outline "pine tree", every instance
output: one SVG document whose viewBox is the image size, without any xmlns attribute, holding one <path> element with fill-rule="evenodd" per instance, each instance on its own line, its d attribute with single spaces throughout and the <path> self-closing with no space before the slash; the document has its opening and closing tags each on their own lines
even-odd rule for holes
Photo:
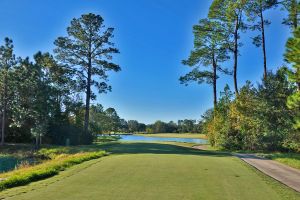
<svg viewBox="0 0 300 200">
<path fill-rule="evenodd" d="M 5 141 L 5 136 L 7 124 L 7 114 L 10 97 L 11 89 L 10 87 L 11 83 L 10 78 L 11 70 L 16 63 L 15 56 L 13 53 L 13 48 L 14 48 L 12 39 L 6 38 L 5 39 L 5 44 L 0 47 L 0 73 L 1 79 L 0 77 L 1 83 L 1 102 L 2 108 L 1 137 L 1 145 L 3 145 Z"/>
<path fill-rule="evenodd" d="M 243 16 L 244 16 L 245 8 L 247 0 L 214 0 L 210 8 L 209 14 L 209 18 L 220 21 L 224 27 L 224 34 L 227 35 L 227 47 L 233 55 L 234 64 L 233 65 L 233 74 L 235 94 L 238 95 L 239 93 L 238 85 L 237 81 L 238 63 L 239 52 L 239 48 L 242 44 L 240 42 L 240 32 L 246 30 L 246 25 L 245 27 Z"/>
<path fill-rule="evenodd" d="M 261 33 L 260 34 L 254 37 L 253 40 L 253 44 L 258 47 L 262 47 L 263 57 L 264 74 L 264 78 L 266 79 L 267 73 L 267 60 L 265 36 L 265 27 L 269 25 L 270 25 L 270 21 L 265 19 L 264 14 L 265 11 L 272 8 L 277 5 L 277 0 L 249 0 L 247 4 L 247 12 L 248 20 L 251 22 L 250 29 L 259 31 Z"/>
<path fill-rule="evenodd" d="M 288 12 L 288 17 L 283 20 L 283 24 L 284 24 L 288 26 L 293 30 L 297 29 L 298 25 L 299 27 L 300 19 L 300 1 L 298 0 L 284 0 L 280 2 Z"/>
<path fill-rule="evenodd" d="M 113 47 L 114 45 L 111 41 L 113 34 L 113 28 L 105 28 L 103 24 L 104 20 L 100 15 L 99 16 L 91 13 L 82 15 L 79 19 L 74 18 L 71 22 L 71 24 L 67 29 L 68 37 L 59 37 L 55 42 L 56 47 L 55 51 L 57 59 L 66 64 L 72 69 L 77 79 L 79 88 L 80 90 L 85 92 L 86 99 L 85 102 L 85 112 L 84 129 L 87 134 L 89 123 L 90 99 L 95 99 L 95 95 L 92 91 L 92 86 L 94 86 L 98 89 L 99 93 L 110 91 L 112 87 L 107 84 L 108 75 L 107 71 L 113 70 L 114 71 L 120 71 L 120 67 L 116 64 L 111 62 L 112 58 L 112 54 L 119 53 L 118 49 Z M 94 75 L 98 77 L 97 79 L 93 79 Z"/>
<path fill-rule="evenodd" d="M 217 72 L 218 70 L 227 74 L 229 73 L 227 69 L 224 69 L 218 64 L 223 62 L 228 59 L 226 47 L 225 49 L 224 44 L 224 36 L 221 25 L 219 22 L 208 20 L 210 19 L 203 19 L 198 22 L 200 23 L 193 27 L 194 37 L 194 48 L 191 52 L 190 56 L 187 60 L 183 60 L 183 64 L 187 65 L 193 68 L 193 70 L 180 78 L 181 83 L 186 84 L 192 81 L 195 81 L 200 84 L 204 82 L 213 85 L 214 107 L 217 103 L 217 81 L 218 77 Z M 206 67 L 211 67 L 211 70 L 200 70 L 201 66 Z"/>
</svg>

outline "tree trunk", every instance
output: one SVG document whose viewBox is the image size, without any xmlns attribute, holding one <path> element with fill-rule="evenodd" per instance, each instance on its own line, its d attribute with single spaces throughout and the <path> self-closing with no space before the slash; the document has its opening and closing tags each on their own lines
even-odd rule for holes
<svg viewBox="0 0 300 200">
<path fill-rule="evenodd" d="M 5 73 L 4 79 L 4 83 L 3 100 L 3 106 L 2 119 L 1 140 L 1 145 L 4 145 L 5 141 L 5 134 L 6 128 L 5 130 L 6 120 L 7 104 L 7 77 Z"/>
<path fill-rule="evenodd" d="M 4 145 L 5 141 L 5 128 L 6 114 L 6 106 L 5 104 L 3 109 L 2 116 L 2 122 L 1 137 L 1 145 Z"/>
<path fill-rule="evenodd" d="M 238 58 L 238 28 L 239 20 L 237 16 L 236 20 L 234 36 L 234 64 L 233 71 L 234 69 L 233 73 L 234 72 L 233 76 L 234 80 L 234 83 L 235 93 L 237 97 L 239 93 L 238 89 L 237 78 L 237 74 Z"/>
<path fill-rule="evenodd" d="M 217 105 L 217 65 L 215 61 L 215 59 L 213 56 L 213 94 L 214 98 L 213 96 L 214 100 L 214 110 L 216 109 Z"/>
<path fill-rule="evenodd" d="M 84 128 L 85 135 L 86 134 L 88 134 L 89 128 L 89 116 L 90 108 L 91 90 L 91 85 L 92 67 L 92 33 L 90 33 L 88 52 L 88 58 L 87 56 L 88 61 L 87 78 L 86 95 L 85 115 Z"/>
<path fill-rule="evenodd" d="M 85 113 L 84 130 L 84 132 L 87 134 L 88 133 L 89 121 L 90 102 L 91 94 L 91 67 L 89 67 L 88 72 L 87 82 L 86 93 L 86 98 Z"/>
<path fill-rule="evenodd" d="M 263 52 L 264 66 L 264 79 L 268 78 L 267 77 L 267 60 L 266 53 L 265 38 L 264 22 L 263 11 L 262 13 L 262 9 L 261 7 L 260 14 L 261 24 L 262 32 L 261 30 L 262 38 L 262 48 Z"/>
<path fill-rule="evenodd" d="M 291 11 L 294 13 L 293 22 L 294 29 L 296 30 L 298 26 L 298 5 L 297 0 L 293 0 L 293 4 L 292 2 L 293 5 L 291 9 L 294 9 L 294 11 Z"/>
<path fill-rule="evenodd" d="M 35 148 L 38 149 L 40 148 L 40 144 L 39 139 L 40 141 L 40 136 L 37 132 L 36 135 L 35 141 L 36 139 L 35 144 Z"/>
</svg>

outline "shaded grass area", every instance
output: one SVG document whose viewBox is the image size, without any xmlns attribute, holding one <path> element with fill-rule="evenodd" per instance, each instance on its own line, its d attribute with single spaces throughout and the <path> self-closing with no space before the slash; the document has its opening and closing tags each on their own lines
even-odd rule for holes
<svg viewBox="0 0 300 200">
<path fill-rule="evenodd" d="M 29 144 L 6 144 L 4 145 L 0 145 L 0 150 L 1 154 L 8 154 L 16 156 L 22 156 L 27 155 L 33 152 L 34 152 L 34 146 Z"/>
<path fill-rule="evenodd" d="M 182 138 L 190 138 L 203 139 L 207 139 L 207 136 L 205 134 L 191 133 L 163 133 L 149 134 L 146 133 L 142 134 L 135 134 L 138 135 L 153 137 L 165 137 Z"/>
<path fill-rule="evenodd" d="M 190 148 L 194 144 L 190 143 L 186 143 L 166 142 L 113 142 L 115 143 L 110 143 L 98 144 L 99 147 L 109 153 L 116 154 L 165 154 L 188 155 L 199 155 L 220 156 L 231 156 L 230 153 L 225 152 L 207 151 L 202 151 Z"/>
<path fill-rule="evenodd" d="M 195 150 L 188 147 L 191 144 L 184 144 L 178 147 L 177 143 L 121 143 L 116 142 L 112 143 L 95 145 L 112 153 L 112 155 L 95 161 L 91 161 L 74 167 L 62 173 L 58 176 L 20 188 L 16 188 L 0 193 L 0 197 L 7 199 L 23 200 L 54 199 L 60 200 L 87 199 L 93 200 L 98 199 L 110 200 L 123 199 L 133 200 L 138 199 L 148 200 L 165 199 L 180 200 L 184 199 L 188 200 L 199 199 L 244 199 L 259 200 L 300 199 L 299 194 L 281 184 L 266 176 L 227 153 L 220 152 Z"/>
</svg>

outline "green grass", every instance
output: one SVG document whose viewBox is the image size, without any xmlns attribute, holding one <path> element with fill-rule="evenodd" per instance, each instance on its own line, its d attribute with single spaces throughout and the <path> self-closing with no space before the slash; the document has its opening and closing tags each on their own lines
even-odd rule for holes
<svg viewBox="0 0 300 200">
<path fill-rule="evenodd" d="M 153 137 L 165 137 L 182 138 L 192 138 L 203 139 L 207 139 L 207 136 L 204 134 L 188 133 L 158 133 L 154 134 L 136 134 L 139 135 Z"/>
<path fill-rule="evenodd" d="M 259 200 L 300 199 L 299 194 L 281 184 L 266 176 L 227 153 L 208 151 L 201 151 L 188 148 L 189 144 L 183 146 L 179 146 L 175 143 L 122 143 L 114 142 L 98 145 L 100 148 L 112 153 L 111 156 L 101 158 L 93 161 L 89 161 L 71 168 L 57 176 L 25 186 L 11 189 L 0 193 L 0 198 L 19 200 L 37 200 L 41 199 L 45 200 L 49 199 L 63 200 L 86 199 L 92 200 L 96 199 L 111 200 L 124 199 L 133 200 L 137 199 L 150 200 L 157 200 L 171 199 L 174 200 L 225 199 Z"/>
<path fill-rule="evenodd" d="M 118 141 L 121 137 L 117 135 L 101 135 L 103 136 L 98 136 L 96 140 L 96 142 L 107 142 Z"/>
<path fill-rule="evenodd" d="M 126 135 L 131 134 L 133 133 L 119 132 L 113 132 L 111 133 L 101 133 L 104 135 L 114 136 L 115 135 Z"/>
</svg>

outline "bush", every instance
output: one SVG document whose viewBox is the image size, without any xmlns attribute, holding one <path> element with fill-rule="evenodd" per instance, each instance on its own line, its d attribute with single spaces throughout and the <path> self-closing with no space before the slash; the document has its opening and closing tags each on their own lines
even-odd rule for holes
<svg viewBox="0 0 300 200">
<path fill-rule="evenodd" d="M 249 82 L 240 89 L 240 94 L 234 98 L 227 85 L 214 111 L 208 111 L 204 117 L 204 130 L 207 134 L 211 145 L 221 148 L 233 150 L 281 150 L 300 151 L 300 139 L 299 132 L 293 128 L 293 116 L 297 115 L 297 111 L 288 109 L 286 102 L 289 96 L 295 91 L 295 87 L 288 82 L 285 68 L 281 68 L 275 73 L 269 72 L 266 79 L 263 79 L 261 84 L 256 88 Z"/>
<path fill-rule="evenodd" d="M 73 125 L 56 125 L 50 127 L 50 132 L 45 136 L 48 137 L 50 139 L 51 143 L 51 144 L 60 145 L 65 145 L 68 138 L 70 142 L 70 145 L 85 145 L 90 144 L 93 142 L 93 138 L 92 134 L 89 133 L 89 134 L 84 133 L 83 129 L 77 127 Z"/>
</svg>

